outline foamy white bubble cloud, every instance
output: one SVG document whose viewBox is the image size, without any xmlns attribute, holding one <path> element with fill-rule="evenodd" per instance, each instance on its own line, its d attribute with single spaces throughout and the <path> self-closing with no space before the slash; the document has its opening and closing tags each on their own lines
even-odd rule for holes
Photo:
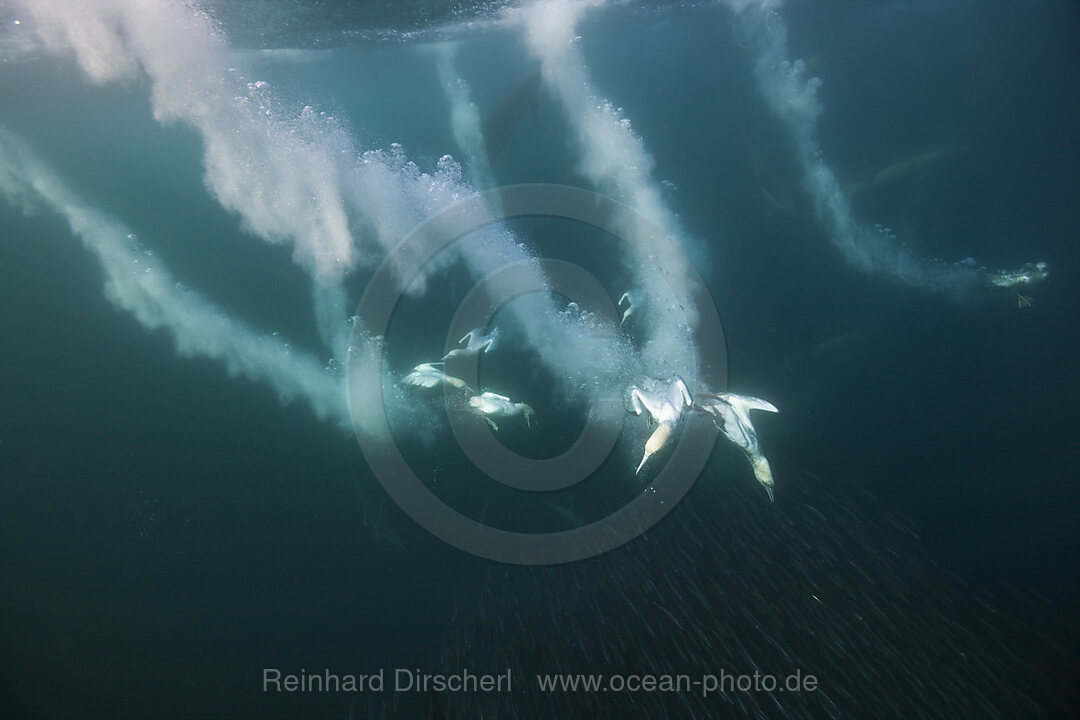
<svg viewBox="0 0 1080 720">
<path fill-rule="evenodd" d="M 338 355 L 342 352 L 346 299 L 338 286 L 344 273 L 358 262 L 373 264 L 389 255 L 401 286 L 422 294 L 427 276 L 441 265 L 416 268 L 417 258 L 398 244 L 422 220 L 476 191 L 462 179 L 459 165 L 447 156 L 429 173 L 410 162 L 401 146 L 362 152 L 341 124 L 310 107 L 297 114 L 281 113 L 272 88 L 263 81 L 251 82 L 227 66 L 229 55 L 226 40 L 213 21 L 197 8 L 177 2 L 148 3 L 137 0 L 105 0 L 80 6 L 72 13 L 65 0 L 18 0 L 31 26 L 56 54 L 73 53 L 91 80 L 102 82 L 141 75 L 149 79 L 154 115 L 161 122 L 183 122 L 199 131 L 204 145 L 205 183 L 223 206 L 238 213 L 246 229 L 268 241 L 292 244 L 295 259 L 314 277 L 315 314 L 322 338 Z M 566 335 L 567 325 L 553 320 L 557 313 L 549 298 L 531 311 L 514 314 L 526 342 L 533 345 L 558 378 L 578 378 L 588 372 L 587 356 L 573 351 L 582 344 Z M 532 259 L 511 234 L 492 227 L 440 258 L 443 264 L 459 256 L 476 278 L 506 263 Z M 477 117 L 458 112 L 458 135 L 476 151 L 483 146 Z M 534 277 L 543 288 L 544 276 L 533 264 Z M 150 323 L 146 309 L 130 308 Z M 235 353 L 207 350 L 227 359 Z M 459 96 L 459 111 L 468 98 Z"/>
<path fill-rule="evenodd" d="M 579 169 L 598 190 L 631 207 L 658 227 L 661 232 L 651 232 L 638 225 L 625 228 L 625 239 L 644 252 L 645 257 L 625 256 L 636 286 L 630 289 L 641 301 L 648 300 L 647 306 L 636 309 L 637 321 L 644 325 L 646 341 L 642 351 L 647 368 L 670 375 L 679 374 L 692 383 L 697 374 L 696 357 L 689 326 L 697 322 L 697 308 L 678 306 L 668 286 L 690 287 L 694 275 L 687 256 L 674 238 L 685 238 L 676 218 L 664 202 L 657 183 L 652 179 L 653 161 L 640 137 L 633 132 L 628 117 L 593 90 L 575 33 L 579 20 L 586 11 L 601 4 L 598 0 L 555 0 L 533 3 L 511 13 L 523 26 L 527 46 L 540 62 L 543 81 L 561 101 L 567 118 L 576 133 L 581 159 Z"/>
<path fill-rule="evenodd" d="M 435 55 L 437 73 L 450 107 L 450 125 L 456 143 L 466 160 L 473 185 L 479 188 L 487 188 L 493 185 L 479 110 L 471 98 L 471 93 L 467 82 L 458 76 L 454 60 L 456 43 L 449 41 L 434 44 L 427 50 Z"/>
<path fill-rule="evenodd" d="M 27 203 L 57 212 L 100 264 L 105 276 L 105 294 L 115 306 L 132 314 L 146 330 L 165 330 L 172 338 L 179 356 L 204 357 L 221 361 L 231 375 L 271 384 L 285 403 L 299 398 L 308 403 L 316 415 L 348 429 L 350 421 L 343 383 L 325 370 L 321 360 L 293 349 L 273 334 L 261 333 L 194 292 L 182 287 L 155 255 L 139 247 L 133 235 L 122 224 L 87 204 L 36 157 L 21 140 L 0 128 L 0 192 L 9 200 L 26 208 Z"/>
<path fill-rule="evenodd" d="M 308 110 L 292 121 L 281 120 L 272 107 L 272 95 L 264 82 L 245 83 L 238 73 L 228 72 L 226 40 L 202 11 L 182 3 L 115 0 L 75 3 L 64 0 L 15 0 L 27 22 L 54 53 L 74 52 L 80 66 L 91 80 L 100 83 L 144 74 L 149 78 L 155 116 L 160 122 L 179 121 L 193 126 L 202 134 L 207 185 L 225 208 L 237 212 L 248 230 L 273 243 L 292 243 L 296 260 L 319 278 L 334 280 L 350 269 L 356 260 L 348 210 L 340 192 L 341 154 L 354 155 L 351 139 L 332 122 Z"/>
<path fill-rule="evenodd" d="M 123 34 L 120 23 L 122 13 L 120 5 L 112 0 L 101 0 L 95 3 L 79 2 L 13 2 L 29 25 L 52 52 L 74 51 L 83 70 L 93 81 L 101 83 L 135 76 L 139 70 L 138 62 L 133 56 Z"/>
<path fill-rule="evenodd" d="M 457 165 L 448 159 L 433 173 L 422 172 L 396 144 L 390 150 L 359 153 L 351 137 L 338 123 L 307 106 L 296 118 L 283 119 L 275 107 L 273 90 L 265 81 L 248 82 L 226 67 L 227 43 L 212 21 L 197 9 L 177 3 L 144 3 L 133 0 L 104 0 L 70 13 L 64 0 L 25 0 L 24 9 L 34 28 L 56 53 L 73 50 L 82 68 L 98 83 L 144 72 L 150 80 L 154 111 L 158 121 L 182 121 L 195 127 L 204 139 L 206 183 L 224 207 L 239 213 L 247 230 L 271 242 L 292 242 L 296 259 L 322 284 L 332 285 L 358 261 L 377 262 L 426 216 L 474 191 L 461 181 Z M 393 263 L 409 265 L 410 258 L 394 253 Z M 358 227 L 364 244 L 354 244 L 352 229 Z M 424 292 L 423 278 L 409 286 L 416 292 Z"/>
<path fill-rule="evenodd" d="M 565 400 L 576 398 L 619 397 L 624 393 L 628 380 L 642 374 L 641 359 L 628 341 L 600 328 L 599 321 L 573 309 L 556 307 L 553 297 L 545 292 L 517 296 L 508 306 L 508 317 L 513 321 L 503 334 L 533 349 L 543 365 L 552 371 L 557 380 L 557 390 Z M 549 283 L 536 257 L 502 225 L 494 224 L 461 241 L 461 256 L 474 277 L 487 277 L 490 296 L 515 296 L 519 286 L 550 287 Z M 454 63 L 454 44 L 441 43 L 428 50 L 435 54 L 436 68 L 449 105 L 451 127 L 460 151 L 468 160 L 473 182 L 481 187 L 494 185 L 478 108 L 472 103 L 467 82 L 458 76 Z M 491 272 L 512 264 L 518 271 L 498 285 L 492 283 Z M 494 205 L 490 210 L 493 221 L 502 209 Z"/>
</svg>

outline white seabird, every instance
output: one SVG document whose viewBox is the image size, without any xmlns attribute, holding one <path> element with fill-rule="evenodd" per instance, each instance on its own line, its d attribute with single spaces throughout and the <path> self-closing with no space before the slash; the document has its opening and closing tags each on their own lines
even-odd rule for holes
<svg viewBox="0 0 1080 720">
<path fill-rule="evenodd" d="M 499 334 L 497 328 L 485 335 L 480 327 L 470 331 L 457 342 L 465 346 L 450 350 L 442 359 L 444 361 L 451 358 L 476 355 L 493 349 Z"/>
<path fill-rule="evenodd" d="M 643 411 L 647 411 L 651 421 L 656 421 L 659 425 L 646 442 L 643 456 L 635 472 L 637 475 L 648 459 L 665 445 L 682 416 L 683 410 L 693 405 L 693 399 L 684 381 L 677 377 L 661 391 L 647 391 L 633 385 L 630 390 L 631 411 L 636 415 L 641 415 Z"/>
<path fill-rule="evenodd" d="M 506 416 L 523 415 L 528 427 L 531 428 L 531 418 L 534 414 L 534 409 L 524 403 L 511 401 L 508 397 L 491 392 L 484 392 L 479 395 L 470 398 L 468 404 L 470 411 L 483 417 L 495 431 L 498 431 L 498 426 L 489 416 Z"/>
<path fill-rule="evenodd" d="M 729 393 L 701 393 L 696 399 L 696 407 L 710 414 L 715 424 L 728 439 L 744 451 L 753 469 L 755 476 L 765 489 L 771 502 L 774 496 L 773 489 L 774 482 L 769 463 L 761 452 L 756 432 L 749 417 L 749 410 L 759 410 L 776 413 L 778 409 L 770 402 L 757 398 Z"/>
<path fill-rule="evenodd" d="M 471 391 L 471 389 L 464 380 L 448 374 L 438 366 L 443 363 L 421 363 L 402 379 L 405 384 L 426 388 L 433 388 L 444 383 L 457 389 Z"/>
<path fill-rule="evenodd" d="M 623 312 L 620 321 L 620 326 L 622 326 L 632 314 L 634 310 L 633 300 L 628 292 L 624 292 L 620 298 L 618 304 L 618 308 L 622 308 L 625 302 L 626 308 Z"/>
</svg>

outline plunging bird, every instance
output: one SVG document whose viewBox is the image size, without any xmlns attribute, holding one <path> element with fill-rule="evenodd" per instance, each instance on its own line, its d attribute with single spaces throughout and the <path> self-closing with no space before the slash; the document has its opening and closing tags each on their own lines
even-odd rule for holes
<svg viewBox="0 0 1080 720">
<path fill-rule="evenodd" d="M 451 350 L 441 359 L 444 361 L 453 358 L 475 356 L 482 352 L 487 352 L 494 348 L 499 335 L 497 327 L 485 335 L 482 329 L 475 328 L 462 337 L 457 343 L 462 346 Z"/>
<path fill-rule="evenodd" d="M 651 421 L 658 423 L 658 427 L 652 433 L 646 443 L 643 456 L 635 472 L 637 475 L 651 456 L 660 450 L 668 441 L 681 418 L 684 410 L 692 406 L 693 399 L 684 381 L 677 377 L 660 391 L 648 391 L 636 386 L 632 386 L 629 394 L 631 407 L 630 411 L 636 415 L 648 412 Z"/>
</svg>

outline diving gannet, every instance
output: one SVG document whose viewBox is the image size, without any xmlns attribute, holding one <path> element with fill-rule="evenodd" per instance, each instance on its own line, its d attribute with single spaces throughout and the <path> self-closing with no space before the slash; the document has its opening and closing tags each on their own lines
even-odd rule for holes
<svg viewBox="0 0 1080 720">
<path fill-rule="evenodd" d="M 682 415 L 683 409 L 693 406 L 693 399 L 684 381 L 677 377 L 661 391 L 646 391 L 634 385 L 630 390 L 631 411 L 636 415 L 641 415 L 643 411 L 648 411 L 651 421 L 656 421 L 659 425 L 646 442 L 643 456 L 635 472 L 637 475 L 648 459 L 665 445 Z"/>
<path fill-rule="evenodd" d="M 471 412 L 483 417 L 495 431 L 499 429 L 497 425 L 489 416 L 504 416 L 523 415 L 528 427 L 531 428 L 531 418 L 534 414 L 534 410 L 527 404 L 511 401 L 508 397 L 490 392 L 484 392 L 479 395 L 469 398 L 468 405 Z"/>
<path fill-rule="evenodd" d="M 493 348 L 498 337 L 498 330 L 494 329 L 485 336 L 479 327 L 470 331 L 458 341 L 459 346 L 464 343 L 465 347 L 457 348 L 450 350 L 441 360 L 445 360 L 452 358 L 466 356 L 474 356 L 481 352 L 485 352 Z"/>
<path fill-rule="evenodd" d="M 406 384 L 426 388 L 433 388 L 444 383 L 460 390 L 472 391 L 464 380 L 450 375 L 437 366 L 443 363 L 421 363 L 401 380 Z"/>
<path fill-rule="evenodd" d="M 635 308 L 634 307 L 632 299 L 629 292 L 624 292 L 618 302 L 618 307 L 622 308 L 625 301 L 626 309 L 621 316 L 620 325 L 621 327 L 632 314 Z"/>
<path fill-rule="evenodd" d="M 766 400 L 730 393 L 698 394 L 695 402 L 696 407 L 710 414 L 715 424 L 728 439 L 743 450 L 751 464 L 756 478 L 764 487 L 770 500 L 773 501 L 773 488 L 774 482 L 768 460 L 762 455 L 756 433 L 749 417 L 749 410 L 759 410 L 777 413 L 777 408 Z"/>
</svg>

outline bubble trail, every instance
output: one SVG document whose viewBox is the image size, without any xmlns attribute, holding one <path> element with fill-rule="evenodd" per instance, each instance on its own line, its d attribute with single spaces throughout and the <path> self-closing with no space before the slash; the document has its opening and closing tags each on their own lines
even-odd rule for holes
<svg viewBox="0 0 1080 720">
<path fill-rule="evenodd" d="M 177 353 L 184 357 L 205 357 L 223 362 L 229 374 L 271 384 L 284 404 L 299 398 L 307 402 L 317 417 L 336 423 L 345 431 L 352 429 L 342 382 L 325 371 L 323 360 L 293 349 L 274 333 L 262 333 L 177 282 L 165 266 L 153 254 L 140 248 L 133 234 L 124 225 L 87 204 L 36 157 L 20 139 L 0 127 L 0 194 L 28 212 L 43 206 L 64 218 L 73 232 L 98 261 L 106 277 L 105 293 L 112 304 L 130 313 L 147 330 L 165 329 L 171 336 Z"/>
<path fill-rule="evenodd" d="M 633 132 L 629 117 L 593 89 L 575 30 L 584 12 L 601 4 L 598 0 L 553 0 L 524 6 L 510 16 L 522 24 L 527 47 L 540 63 L 542 80 L 562 102 L 566 117 L 575 132 L 581 160 L 578 168 L 598 190 L 633 208 L 658 226 L 660 234 L 640 236 L 640 247 L 647 248 L 647 257 L 623 257 L 640 291 L 650 298 L 649 312 L 641 312 L 645 341 L 642 351 L 648 365 L 665 368 L 664 377 L 680 375 L 693 385 L 697 382 L 697 359 L 692 340 L 692 328 L 698 320 L 695 307 L 677 307 L 665 283 L 686 287 L 693 283 L 689 260 L 678 243 L 686 238 L 673 212 L 665 205 L 659 187 L 651 176 L 654 163 L 641 138 Z"/>
<path fill-rule="evenodd" d="M 779 10 L 783 0 L 724 0 L 735 16 L 735 31 L 740 45 L 750 48 L 754 56 L 754 73 L 760 91 L 768 106 L 787 129 L 794 141 L 797 159 L 803 171 L 804 183 L 814 202 L 816 212 L 835 246 L 852 265 L 865 272 L 887 276 L 910 286 L 957 297 L 974 288 L 991 286 L 993 277 L 1025 273 L 1030 264 L 1019 270 L 991 273 L 970 259 L 951 263 L 920 258 L 888 232 L 862 224 L 854 216 L 849 198 L 832 168 L 825 159 L 818 137 L 817 122 L 824 108 L 818 94 L 823 81 L 818 77 L 809 77 L 803 60 L 790 60 L 787 42 L 787 30 Z M 1033 283 L 1045 279 L 1045 271 L 1038 275 L 1027 273 Z"/>
<path fill-rule="evenodd" d="M 204 184 L 222 206 L 238 215 L 244 228 L 267 242 L 292 246 L 294 260 L 312 277 L 314 310 L 320 335 L 340 363 L 343 359 L 348 301 L 340 287 L 352 270 L 390 261 L 400 285 L 416 298 L 427 292 L 429 277 L 459 259 L 477 279 L 508 263 L 522 263 L 540 288 L 547 285 L 531 253 L 491 215 L 492 226 L 463 240 L 436 262 L 421 267 L 400 240 L 438 211 L 475 193 L 452 156 L 443 156 L 432 171 L 423 171 L 396 142 L 385 149 L 362 149 L 341 121 L 308 105 L 294 112 L 266 80 L 246 77 L 240 69 L 229 67 L 228 40 L 212 18 L 197 7 L 181 2 L 143 3 L 136 0 L 106 0 L 74 7 L 62 0 L 17 2 L 30 28 L 50 53 L 63 59 L 72 55 L 86 76 L 97 85 L 135 78 L 147 80 L 154 116 L 160 123 L 179 122 L 196 130 L 203 141 Z M 524 341 L 534 348 L 556 378 L 570 378 L 576 387 L 592 387 L 583 378 L 592 377 L 582 349 L 596 346 L 582 322 L 568 322 L 549 299 L 532 296 L 513 310 Z M 476 132 L 473 118 L 456 119 L 457 134 Z"/>
<path fill-rule="evenodd" d="M 574 396 L 598 397 L 623 394 L 626 378 L 644 371 L 640 360 L 628 344 L 605 338 L 591 331 L 589 318 L 573 312 L 574 305 L 565 309 L 556 307 L 550 297 L 532 294 L 517 298 L 511 306 L 515 323 L 509 330 L 534 350 L 546 367 L 558 369 L 559 391 L 567 398 Z M 450 109 L 450 123 L 458 148 L 468 161 L 466 165 L 473 184 L 478 187 L 491 187 L 496 184 L 490 166 L 480 114 L 472 100 L 468 83 L 458 75 L 454 59 L 457 46 L 445 41 L 427 51 L 434 53 L 438 75 Z M 498 236 L 504 236 L 501 244 L 511 250 L 498 253 L 501 263 L 520 263 L 531 270 L 534 285 L 549 286 L 532 252 L 514 244 L 512 235 L 501 224 L 479 231 L 476 241 L 496 244 Z M 474 277 L 483 277 L 496 266 L 480 264 L 482 253 L 466 252 L 462 255 L 470 265 Z M 573 365 L 568 358 L 606 358 L 605 362 L 594 365 L 592 369 Z M 489 210 L 493 216 L 501 216 L 503 209 L 494 199 Z"/>
</svg>

